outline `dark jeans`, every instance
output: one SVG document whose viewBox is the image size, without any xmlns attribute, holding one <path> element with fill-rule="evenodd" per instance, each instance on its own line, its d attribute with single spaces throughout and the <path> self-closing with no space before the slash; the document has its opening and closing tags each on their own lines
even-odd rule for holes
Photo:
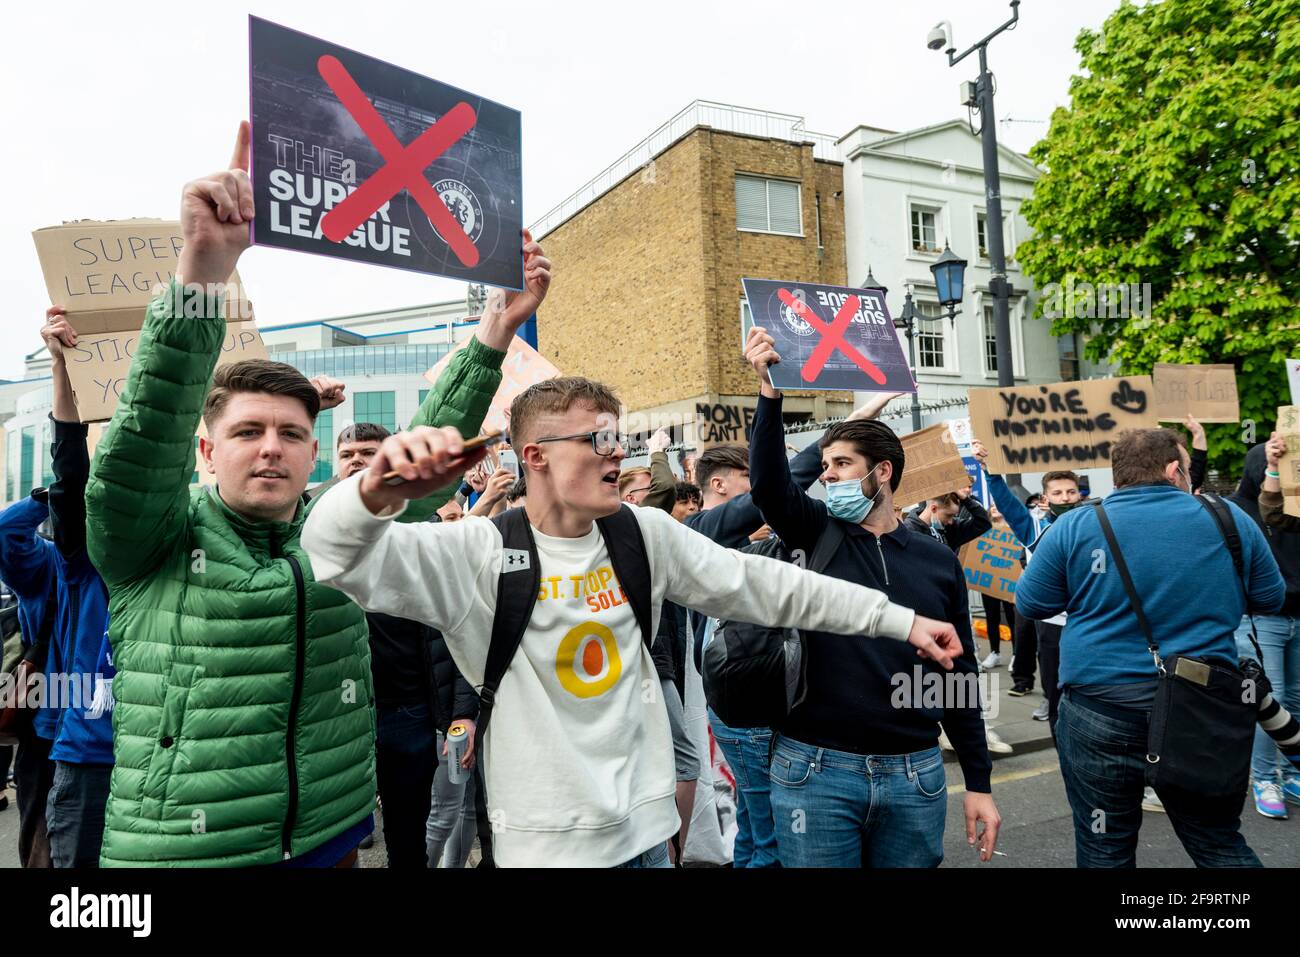
<svg viewBox="0 0 1300 957">
<path fill-rule="evenodd" d="M 1014 638 L 1016 618 L 1013 604 L 987 596 L 983 596 L 982 600 L 985 613 L 988 637 L 991 652 L 995 653 L 999 651 L 1001 637 L 1000 632 L 1000 627 L 1004 619 Z"/>
<path fill-rule="evenodd" d="M 57 868 L 76 868 L 97 867 L 102 843 L 106 805 L 112 769 L 111 765 L 83 765 L 57 761 L 46 807 L 47 827 L 53 866 Z"/>
<path fill-rule="evenodd" d="M 48 758 L 53 741 L 38 737 L 29 727 L 20 732 L 15 765 L 15 784 L 20 822 L 19 845 L 19 858 L 21 866 L 29 868 L 51 868 L 50 848 L 46 822 L 46 810 L 48 794 L 53 782 L 55 763 Z"/>
<path fill-rule="evenodd" d="M 1044 694 L 1049 702 L 1049 728 L 1055 739 L 1061 692 L 1058 686 L 1059 676 L 1060 642 L 1063 626 L 1036 622 L 1038 649 L 1038 658 Z"/>
<path fill-rule="evenodd" d="M 438 762 L 436 730 L 429 706 L 419 705 L 377 705 L 376 764 L 377 785 L 382 807 L 383 831 L 390 868 L 427 868 L 426 825 L 430 814 L 432 786 Z"/>
<path fill-rule="evenodd" d="M 1130 722 L 1087 708 L 1079 696 L 1067 694 L 1060 706 L 1058 746 L 1066 792 L 1073 812 L 1077 866 L 1081 868 L 1123 868 L 1136 866 L 1136 850 L 1141 823 L 1148 725 Z M 1262 864 L 1240 834 L 1240 813 L 1243 798 L 1214 803 L 1183 793 L 1158 790 L 1159 797 L 1185 850 L 1198 867 L 1258 867 Z"/>
<path fill-rule="evenodd" d="M 1013 661 L 1011 671 L 1013 685 L 1021 686 L 1030 690 L 1034 688 L 1037 656 L 1037 623 L 1023 615 L 1016 615 L 1013 633 Z"/>
</svg>

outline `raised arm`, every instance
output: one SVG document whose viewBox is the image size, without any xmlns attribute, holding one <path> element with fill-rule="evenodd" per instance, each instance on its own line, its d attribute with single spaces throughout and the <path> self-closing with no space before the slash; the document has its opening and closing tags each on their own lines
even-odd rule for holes
<svg viewBox="0 0 1300 957">
<path fill-rule="evenodd" d="M 1189 483 L 1193 492 L 1201 488 L 1205 480 L 1208 464 L 1208 446 L 1204 427 L 1190 413 L 1185 417 L 1184 424 L 1188 429 L 1192 438 L 1189 469 Z"/>
<path fill-rule="evenodd" d="M 225 285 L 249 239 L 249 221 L 253 216 L 252 188 L 248 176 L 249 125 L 241 123 L 230 168 L 187 184 L 182 195 L 181 221 L 184 243 L 174 283 L 148 306 L 132 363 L 114 417 L 97 448 L 86 493 L 88 552 L 103 578 L 110 584 L 135 579 L 153 569 L 185 527 L 194 461 L 193 439 L 226 330 L 221 308 Z"/>
<path fill-rule="evenodd" d="M 764 520 L 790 548 L 812 549 L 830 521 L 824 504 L 808 496 L 792 477 L 785 450 L 781 411 L 782 395 L 772 387 L 768 367 L 780 361 L 771 336 L 761 327 L 752 327 L 748 335 L 745 356 L 759 377 L 760 391 L 750 446 L 751 495 Z"/>
<path fill-rule="evenodd" d="M 1045 536 L 1033 551 L 1033 560 L 1029 563 L 1016 586 L 1015 603 L 1017 613 L 1034 620 L 1046 620 L 1066 610 L 1070 592 L 1067 574 L 1068 551 L 1066 547 L 1065 536 L 1058 531 Z"/>
<path fill-rule="evenodd" d="M 1284 500 L 1281 490 L 1279 467 L 1281 459 L 1286 451 L 1285 442 L 1275 431 L 1266 445 L 1267 465 L 1258 500 L 1258 505 L 1262 521 L 1270 527 L 1289 532 L 1300 531 L 1300 519 L 1284 513 Z"/>
<path fill-rule="evenodd" d="M 973 451 L 981 469 L 985 471 L 990 492 L 997 507 L 1019 541 L 1029 548 L 1035 548 L 1038 526 L 1027 508 L 1016 496 L 1001 476 L 989 473 L 986 466 L 987 451 L 979 441 L 973 443 Z"/>
<path fill-rule="evenodd" d="M 671 513 L 676 502 L 676 477 L 669 464 L 666 449 L 669 442 L 669 435 L 662 428 L 651 436 L 649 443 L 650 487 L 640 506 L 657 508 Z"/>
<path fill-rule="evenodd" d="M 956 550 L 966 543 L 978 538 L 991 529 L 992 523 L 988 512 L 972 493 L 971 489 L 967 488 L 956 493 L 962 500 L 961 507 L 955 522 L 944 530 L 945 537 L 950 548 Z"/>
<path fill-rule="evenodd" d="M 52 414 L 53 440 L 51 450 L 53 480 L 48 497 L 54 542 L 60 553 L 68 560 L 85 549 L 85 493 L 90 463 L 86 447 L 87 427 L 80 422 L 73 390 L 67 373 L 63 349 L 75 347 L 78 337 L 67 320 L 64 306 L 49 307 L 41 333 L 51 357 L 53 400 Z"/>
</svg>

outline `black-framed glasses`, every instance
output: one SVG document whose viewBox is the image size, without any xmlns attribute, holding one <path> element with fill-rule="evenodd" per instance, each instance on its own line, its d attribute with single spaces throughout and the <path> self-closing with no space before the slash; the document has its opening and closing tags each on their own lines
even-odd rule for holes
<svg viewBox="0 0 1300 957">
<path fill-rule="evenodd" d="M 589 440 L 593 450 L 598 456 L 607 458 L 612 457 L 623 444 L 626 437 L 608 430 L 598 430 L 594 431 L 563 436 L 545 437 L 533 440 L 538 443 L 572 440 Z"/>
</svg>

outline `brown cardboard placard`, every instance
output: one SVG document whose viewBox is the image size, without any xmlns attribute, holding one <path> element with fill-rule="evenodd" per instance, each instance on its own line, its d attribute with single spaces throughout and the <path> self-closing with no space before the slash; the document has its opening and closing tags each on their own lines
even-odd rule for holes
<svg viewBox="0 0 1300 957">
<path fill-rule="evenodd" d="M 1180 364 L 1158 363 L 1154 367 L 1152 376 L 1157 420 L 1161 422 L 1181 422 L 1189 413 L 1201 423 L 1236 423 L 1240 421 L 1235 367 L 1230 364 Z"/>
<path fill-rule="evenodd" d="M 695 402 L 694 437 L 693 447 L 698 452 L 721 445 L 747 444 L 750 440 L 757 409 L 757 398 L 744 400 L 721 402 Z"/>
<path fill-rule="evenodd" d="M 992 474 L 1011 472 L 1044 472 L 1057 469 L 1110 468 L 1110 451 L 1120 432 L 1133 428 L 1156 428 L 1158 424 L 1153 403 L 1154 391 L 1150 375 L 969 390 L 969 409 L 975 438 L 981 441 L 988 451 L 987 471 Z"/>
<path fill-rule="evenodd" d="M 905 466 L 899 486 L 893 496 L 893 504 L 906 508 L 916 503 L 971 486 L 970 477 L 946 423 L 941 423 L 900 437 L 905 457 Z"/>
<path fill-rule="evenodd" d="M 959 555 L 969 588 L 991 597 L 1014 603 L 1015 589 L 1023 570 L 1019 561 L 1023 547 L 1007 524 L 998 521 L 988 532 L 963 546 Z"/>
<path fill-rule="evenodd" d="M 179 222 L 152 219 L 132 219 L 116 221 L 77 221 L 32 232 L 51 302 L 67 307 L 69 321 L 78 335 L 78 345 L 67 353 L 67 368 L 82 422 L 104 421 L 111 418 L 124 384 L 148 302 L 173 280 L 183 239 Z M 226 286 L 227 333 L 217 364 L 268 356 L 236 271 Z"/>
<path fill-rule="evenodd" d="M 559 376 L 560 370 L 517 335 L 511 339 L 502 367 L 502 380 L 482 424 L 482 431 L 489 434 L 496 433 L 508 428 L 509 409 L 513 399 L 531 385 Z M 466 347 L 473 338 L 473 333 L 458 343 L 456 347 L 425 373 L 425 378 L 434 385 L 450 362 L 453 355 Z"/>
<path fill-rule="evenodd" d="M 1284 441 L 1287 449 L 1278 466 L 1285 514 L 1300 518 L 1300 406 L 1283 406 L 1278 408 L 1275 430 Z"/>
</svg>

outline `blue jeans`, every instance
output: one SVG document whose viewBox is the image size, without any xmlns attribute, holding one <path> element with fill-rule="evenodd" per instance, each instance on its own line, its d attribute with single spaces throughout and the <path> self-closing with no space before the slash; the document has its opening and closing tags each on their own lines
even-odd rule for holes
<svg viewBox="0 0 1300 957">
<path fill-rule="evenodd" d="M 376 711 L 376 772 L 378 791 L 381 802 L 385 844 L 390 868 L 427 868 L 426 827 L 431 808 L 433 782 L 438 762 L 437 734 L 429 707 L 424 704 L 407 705 L 378 705 Z"/>
<path fill-rule="evenodd" d="M 941 862 L 947 812 L 946 781 L 941 751 L 938 747 L 903 755 L 864 755 L 818 748 L 781 735 L 771 761 L 771 801 L 781 862 L 786 867 L 936 868 Z"/>
<path fill-rule="evenodd" d="M 1148 748 L 1148 724 L 1122 720 L 1089 708 L 1067 689 L 1061 700 L 1056 734 L 1059 757 L 1067 794 L 1073 813 L 1077 866 L 1081 868 L 1127 868 L 1136 866 L 1136 850 L 1143 812 L 1141 805 L 1145 783 L 1145 758 Z M 1156 789 L 1181 844 L 1198 867 L 1258 867 L 1262 864 L 1240 834 L 1241 798 L 1213 803 L 1184 793 Z"/>
<path fill-rule="evenodd" d="M 672 864 L 669 856 L 668 845 L 665 841 L 632 859 L 614 867 L 619 868 L 648 869 L 653 868 L 672 868 Z"/>
<path fill-rule="evenodd" d="M 779 866 L 776 837 L 774 833 L 773 814 L 770 802 L 769 756 L 772 732 L 767 729 L 754 728 L 734 729 L 723 723 L 710 708 L 708 715 L 713 734 L 736 780 L 737 833 L 733 850 L 733 868 L 755 868 Z"/>
<path fill-rule="evenodd" d="M 1257 616 L 1255 620 L 1258 639 L 1263 655 L 1262 665 L 1272 688 L 1272 695 L 1282 707 L 1294 714 L 1300 714 L 1300 620 L 1282 616 Z M 1257 725 L 1251 761 L 1251 777 L 1258 782 L 1278 782 L 1299 776 L 1290 761 L 1282 755 L 1273 739 Z M 1249 619 L 1244 617 L 1236 633 L 1239 656 L 1255 660 L 1259 659 L 1250 640 Z"/>
</svg>

